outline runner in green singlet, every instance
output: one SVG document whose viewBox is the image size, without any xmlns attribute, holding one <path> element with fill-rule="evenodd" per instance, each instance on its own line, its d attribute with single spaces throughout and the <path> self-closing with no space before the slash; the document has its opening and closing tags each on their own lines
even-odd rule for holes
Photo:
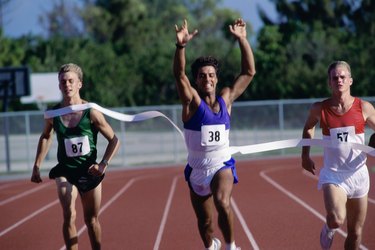
<svg viewBox="0 0 375 250">
<path fill-rule="evenodd" d="M 100 208 L 102 191 L 101 181 L 103 180 L 105 172 L 109 162 L 117 151 L 119 146 L 119 141 L 110 125 L 106 121 L 104 115 L 100 112 L 94 109 L 88 109 L 45 120 L 45 125 L 39 140 L 37 150 L 35 161 L 31 178 L 32 182 L 38 183 L 42 182 L 40 174 L 40 167 L 50 147 L 53 137 L 53 133 L 56 132 L 58 143 L 58 164 L 49 172 L 49 177 L 55 180 L 57 187 L 58 195 L 63 211 L 63 233 L 65 244 L 67 249 L 78 249 L 78 237 L 75 224 L 76 214 L 75 204 L 79 193 L 82 201 L 85 222 L 87 227 L 92 249 L 101 249 L 101 227 L 98 218 Z M 58 74 L 59 85 L 63 98 L 62 102 L 55 106 L 55 108 L 62 108 L 68 106 L 82 104 L 88 102 L 80 98 L 80 90 L 83 84 L 83 74 L 80 67 L 72 63 L 62 65 Z M 100 133 L 107 139 L 108 143 L 102 159 L 99 164 L 97 161 L 97 151 L 96 146 L 98 133 Z"/>
</svg>

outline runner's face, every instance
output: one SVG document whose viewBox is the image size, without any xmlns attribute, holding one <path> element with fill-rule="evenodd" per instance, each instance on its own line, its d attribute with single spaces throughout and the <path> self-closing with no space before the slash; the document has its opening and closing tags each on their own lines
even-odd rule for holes
<svg viewBox="0 0 375 250">
<path fill-rule="evenodd" d="M 59 87 L 64 97 L 73 97 L 78 94 L 81 87 L 82 87 L 82 83 L 79 79 L 77 74 L 73 72 L 69 71 L 71 72 L 62 73 L 59 77 Z"/>
<path fill-rule="evenodd" d="M 196 81 L 198 90 L 202 93 L 207 94 L 215 93 L 216 87 L 216 85 L 218 81 L 215 68 L 212 66 L 204 66 L 198 70 L 198 73 Z"/>
<path fill-rule="evenodd" d="M 329 77 L 329 85 L 333 92 L 343 92 L 350 91 L 350 87 L 352 84 L 353 80 L 350 73 L 345 66 L 339 66 L 332 70 L 331 71 Z"/>
</svg>

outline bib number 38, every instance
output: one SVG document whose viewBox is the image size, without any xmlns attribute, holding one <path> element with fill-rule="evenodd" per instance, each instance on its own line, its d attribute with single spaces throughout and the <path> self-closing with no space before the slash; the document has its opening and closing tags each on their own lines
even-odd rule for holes
<svg viewBox="0 0 375 250">
<path fill-rule="evenodd" d="M 201 127 L 201 131 L 202 135 L 201 140 L 201 145 L 204 146 L 221 145 L 225 144 L 228 140 L 228 134 L 226 130 L 225 131 L 225 126 L 226 125 L 223 124 L 219 125 L 205 125 Z"/>
</svg>

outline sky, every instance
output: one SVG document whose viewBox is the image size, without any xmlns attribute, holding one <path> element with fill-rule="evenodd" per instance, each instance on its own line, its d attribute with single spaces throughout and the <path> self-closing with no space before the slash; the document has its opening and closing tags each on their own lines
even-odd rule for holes
<svg viewBox="0 0 375 250">
<path fill-rule="evenodd" d="M 53 3 L 61 0 L 12 0 L 3 10 L 4 36 L 15 38 L 28 34 L 39 34 L 43 35 L 43 28 L 38 20 L 40 15 L 51 9 Z M 268 0 L 223 0 L 223 7 L 231 8 L 240 12 L 242 16 L 242 18 L 252 25 L 255 31 L 257 31 L 262 27 L 262 23 L 257 13 L 257 5 L 268 12 L 271 17 L 277 15 L 273 4 Z M 70 4 L 79 4 L 81 0 L 63 0 Z"/>
</svg>

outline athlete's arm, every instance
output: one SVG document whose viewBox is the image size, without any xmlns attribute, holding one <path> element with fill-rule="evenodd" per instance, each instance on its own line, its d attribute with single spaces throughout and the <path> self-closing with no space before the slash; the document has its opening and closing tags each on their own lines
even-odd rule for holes
<svg viewBox="0 0 375 250">
<path fill-rule="evenodd" d="M 367 125 L 375 131 L 375 111 L 374 106 L 370 103 L 366 101 L 362 100 L 362 109 L 363 115 Z M 373 133 L 370 137 L 368 145 L 375 148 L 375 133 Z"/>
<path fill-rule="evenodd" d="M 312 105 L 312 106 L 310 110 L 304 126 L 303 131 L 302 137 L 308 139 L 312 139 L 314 136 L 316 124 L 319 123 L 322 104 L 321 102 L 317 102 Z M 302 167 L 313 174 L 315 174 L 314 169 L 315 171 L 315 165 L 310 156 L 310 146 L 304 146 L 302 149 L 302 155 L 301 153 L 302 163 Z"/>
<path fill-rule="evenodd" d="M 232 86 L 231 87 L 223 88 L 221 95 L 226 102 L 229 111 L 230 111 L 231 105 L 246 89 L 249 85 L 253 78 L 256 72 L 254 58 L 252 50 L 247 38 L 246 26 L 246 22 L 241 19 L 237 19 L 234 24 L 229 26 L 229 29 L 232 34 L 238 41 L 241 52 L 241 72 L 236 78 Z"/>
<path fill-rule="evenodd" d="M 185 19 L 183 24 L 180 28 L 175 24 L 176 38 L 176 47 L 173 64 L 173 72 L 176 82 L 177 91 L 183 107 L 182 114 L 182 120 L 185 121 L 189 120 L 192 115 L 198 107 L 200 103 L 200 99 L 198 94 L 196 90 L 192 87 L 190 82 L 185 72 L 186 70 L 186 63 L 185 48 L 188 43 L 198 32 L 196 29 L 193 33 L 189 33 L 188 29 L 188 25 Z"/>
<path fill-rule="evenodd" d="M 37 150 L 31 178 L 32 183 L 33 182 L 38 183 L 42 182 L 42 180 L 40 174 L 40 169 L 41 165 L 47 154 L 51 145 L 53 137 L 53 119 L 45 119 L 45 125 L 38 142 Z"/>
<path fill-rule="evenodd" d="M 111 126 L 109 125 L 104 116 L 100 111 L 93 109 L 91 109 L 90 116 L 90 118 L 94 125 L 103 136 L 107 139 L 108 143 L 108 144 L 104 153 L 102 161 L 98 164 L 94 164 L 94 165 L 90 167 L 89 172 L 94 175 L 101 175 L 105 172 L 107 167 L 107 163 L 110 162 L 113 157 L 118 150 L 120 143 Z"/>
<path fill-rule="evenodd" d="M 374 106 L 370 103 L 366 101 L 362 100 L 362 103 L 361 101 L 363 115 L 367 125 L 375 131 L 375 111 Z"/>
</svg>

